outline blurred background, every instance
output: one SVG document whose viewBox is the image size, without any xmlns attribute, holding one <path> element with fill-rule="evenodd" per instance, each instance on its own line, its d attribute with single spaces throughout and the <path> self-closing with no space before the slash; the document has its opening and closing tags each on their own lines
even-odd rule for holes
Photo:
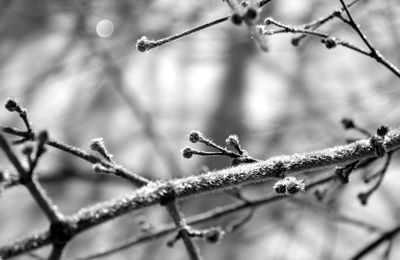
<svg viewBox="0 0 400 260">
<path fill-rule="evenodd" d="M 151 39 L 159 39 L 230 14 L 227 4 L 216 0 L 154 1 L 59 0 L 55 1 L 3 0 L 0 4 L 0 97 L 3 103 L 8 97 L 14 97 L 26 108 L 35 129 L 47 129 L 51 137 L 88 150 L 89 140 L 102 136 L 115 160 L 132 171 L 151 179 L 164 179 L 198 174 L 204 165 L 213 170 L 230 166 L 230 161 L 222 158 L 201 158 L 183 159 L 180 151 L 185 145 L 208 150 L 200 145 L 191 145 L 186 135 L 195 128 L 222 145 L 229 134 L 238 134 L 243 147 L 255 158 L 263 159 L 278 155 L 305 152 L 345 143 L 346 137 L 363 137 L 355 132 L 345 132 L 339 121 L 344 117 L 350 117 L 373 133 L 382 124 L 397 128 L 400 122 L 399 113 L 400 79 L 374 60 L 350 50 L 339 47 L 329 50 L 316 38 L 308 38 L 298 47 L 291 46 L 292 35 L 280 34 L 268 38 L 269 52 L 262 52 L 251 38 L 247 27 L 226 22 L 145 53 L 139 53 L 135 47 L 136 40 L 144 35 Z M 359 173 L 351 175 L 351 183 L 342 187 L 332 185 L 327 198 L 322 202 L 317 202 L 311 191 L 295 201 L 283 201 L 266 205 L 258 209 L 252 219 L 236 232 L 229 234 L 217 245 L 199 242 L 205 259 L 346 259 L 380 234 L 362 227 L 338 220 L 337 216 L 345 215 L 386 230 L 398 224 L 400 209 L 397 193 L 400 181 L 395 175 L 400 170 L 396 153 L 381 187 L 371 198 L 366 208 L 360 205 L 356 195 L 372 186 L 364 184 Z M 91 164 L 49 147 L 48 153 L 41 159 L 37 172 L 44 187 L 63 213 L 72 214 L 89 205 L 134 191 L 128 183 L 115 177 L 93 174 Z M 69 245 L 65 254 L 66 259 L 82 256 L 132 237 L 142 235 L 140 223 L 146 220 L 155 228 L 171 221 L 165 209 L 153 207 L 132 213 L 77 236 Z M 362 1 L 352 9 L 355 17 L 376 47 L 394 64 L 400 64 L 400 4 L 397 0 Z M 14 187 L 0 196 L 0 245 L 49 225 L 46 218 L 23 187 Z M 340 7 L 339 1 L 296 0 L 278 0 L 268 5 L 260 15 L 260 22 L 269 16 L 288 24 L 302 24 L 327 15 Z M 170 236 L 135 246 L 101 259 L 187 259 L 187 252 L 179 241 L 172 249 L 165 245 Z M 191 199 L 182 203 L 182 209 L 188 217 L 238 200 L 223 192 Z M 319 30 L 364 46 L 353 30 L 336 19 Z M 272 192 L 272 183 L 264 183 L 243 188 L 243 196 L 255 198 Z M 8 113 L 5 109 L 0 113 L 1 125 L 24 128 L 16 113 Z M 245 211 L 199 226 L 205 228 L 219 225 L 224 226 L 245 216 Z M 332 171 L 312 173 L 304 175 L 306 183 L 331 173 Z M 386 244 L 365 259 L 380 259 L 386 251 Z M 399 259 L 400 251 L 394 242 L 390 255 L 391 259 Z M 9 163 L 1 158 L 1 169 L 13 170 Z M 378 171 L 384 161 L 379 161 L 367 170 Z M 47 256 L 49 247 L 35 251 L 38 255 Z M 32 259 L 27 255 L 15 259 Z"/>
</svg>

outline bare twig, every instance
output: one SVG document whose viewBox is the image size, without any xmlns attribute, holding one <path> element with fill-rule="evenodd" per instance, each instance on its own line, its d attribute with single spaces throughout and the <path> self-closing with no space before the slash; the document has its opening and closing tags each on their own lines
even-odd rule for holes
<svg viewBox="0 0 400 260">
<path fill-rule="evenodd" d="M 358 196 L 362 204 L 365 205 L 367 202 L 370 196 L 378 189 L 382 182 L 385 174 L 387 171 L 387 169 L 391 161 L 392 156 L 392 152 L 389 152 L 387 155 L 385 163 L 383 167 L 375 176 L 379 177 L 378 178 L 378 180 L 368 191 L 360 193 L 359 194 Z"/>
<path fill-rule="evenodd" d="M 48 145 L 80 158 L 93 164 L 99 163 L 104 166 L 115 170 L 114 173 L 116 175 L 124 178 L 128 180 L 135 185 L 140 186 L 147 184 L 147 179 L 134 173 L 119 165 L 114 165 L 108 161 L 97 156 L 91 154 L 81 149 L 56 140 L 49 137 Z M 23 137 L 27 136 L 27 132 L 15 128 L 0 126 L 0 129 L 5 133 Z"/>
<path fill-rule="evenodd" d="M 141 52 L 145 52 L 157 47 L 161 46 L 165 44 L 181 38 L 199 31 L 218 24 L 224 22 L 228 20 L 230 16 L 226 16 L 215 20 L 211 22 L 201 25 L 180 33 L 173 35 L 169 37 L 157 40 L 150 40 L 145 36 L 143 36 L 137 41 L 136 46 L 137 50 Z"/>
<path fill-rule="evenodd" d="M 136 48 L 141 52 L 145 52 L 157 47 L 161 46 L 165 44 L 184 37 L 199 31 L 218 24 L 228 21 L 231 17 L 231 15 L 222 17 L 196 27 L 168 37 L 156 40 L 151 40 L 144 36 L 139 39 L 136 44 Z M 255 6 L 260 7 L 260 8 L 271 2 L 273 0 L 262 0 L 255 3 Z M 236 9 L 237 5 L 234 4 L 234 1 L 230 0 L 226 2 L 232 9 Z M 248 28 L 252 31 L 250 27 Z"/>
<path fill-rule="evenodd" d="M 393 246 L 393 239 L 390 239 L 388 242 L 387 246 L 383 255 L 382 260 L 389 260 L 390 258 L 390 254 L 392 250 Z"/>
<path fill-rule="evenodd" d="M 353 260 L 357 260 L 360 259 L 364 256 L 369 253 L 384 242 L 393 239 L 400 231 L 400 226 L 398 226 L 393 229 L 385 233 L 378 238 L 367 245 L 354 255 L 354 256 L 349 259 Z"/>
<path fill-rule="evenodd" d="M 342 124 L 345 130 L 348 130 L 353 129 L 359 132 L 365 136 L 366 138 L 371 137 L 371 133 L 366 129 L 362 127 L 355 123 L 353 119 L 349 118 L 343 118 L 341 121 Z"/>
<path fill-rule="evenodd" d="M 344 0 L 338 0 L 341 2 L 342 6 L 342 7 L 345 11 L 349 19 L 350 23 L 350 24 L 359 35 L 360 37 L 364 42 L 367 46 L 371 52 L 376 52 L 376 50 L 373 46 L 369 41 L 366 36 L 363 32 L 359 25 L 356 23 L 352 15 L 351 14 L 349 9 L 345 3 Z"/>
<path fill-rule="evenodd" d="M 400 77 L 400 70 L 394 65 L 385 58 L 373 45 L 368 39 L 366 35 L 364 33 L 361 28 L 355 21 L 349 9 L 345 3 L 344 0 L 339 0 L 341 3 L 349 19 L 349 23 L 352 28 L 354 29 L 363 41 L 370 51 L 369 56 L 373 58 L 379 63 L 383 65 L 391 71 L 398 77 Z"/>
<path fill-rule="evenodd" d="M 172 201 L 167 203 L 166 206 L 176 226 L 179 230 L 179 235 L 182 239 L 191 259 L 194 260 L 200 260 L 202 259 L 200 255 L 199 249 L 195 242 L 194 242 L 190 236 L 187 224 L 181 212 L 179 211 L 178 206 L 175 200 Z"/>
<path fill-rule="evenodd" d="M 256 209 L 255 207 L 251 207 L 246 215 L 241 219 L 232 223 L 225 228 L 225 230 L 227 233 L 231 233 L 241 228 L 242 227 L 251 220 L 255 213 Z"/>
<path fill-rule="evenodd" d="M 266 24 L 272 24 L 283 29 L 279 30 L 267 30 L 260 26 L 263 34 L 270 35 L 281 33 L 293 33 L 295 34 L 300 33 L 318 37 L 322 39 L 324 44 L 329 48 L 333 48 L 338 45 L 348 48 L 367 56 L 370 56 L 370 53 L 368 51 L 358 47 L 349 42 L 336 38 L 324 33 L 313 30 L 307 29 L 300 27 L 296 27 L 289 25 L 284 24 L 275 20 L 271 18 L 267 18 L 265 21 Z"/>
<path fill-rule="evenodd" d="M 262 33 L 267 35 L 271 35 L 281 33 L 292 33 L 296 34 L 298 33 L 310 35 L 322 38 L 322 42 L 330 49 L 340 45 L 365 55 L 374 59 L 379 63 L 383 65 L 391 71 L 397 76 L 400 77 L 400 70 L 394 65 L 388 61 L 374 48 L 371 50 L 371 45 L 368 45 L 369 50 L 365 50 L 347 41 L 342 40 L 331 36 L 330 35 L 313 30 L 307 29 L 300 27 L 296 27 L 284 24 L 276 21 L 271 18 L 267 18 L 265 21 L 266 24 L 272 24 L 283 29 L 279 30 L 267 30 L 263 27 L 259 27 Z M 360 30 L 358 24 L 357 26 L 358 30 Z M 365 34 L 364 37 L 366 39 Z"/>
<path fill-rule="evenodd" d="M 318 28 L 329 21 L 337 17 L 337 14 L 342 12 L 345 10 L 342 8 L 339 9 L 334 11 L 330 14 L 326 16 L 313 21 L 303 25 L 301 26 L 305 29 L 312 29 L 314 30 Z M 302 34 L 302 35 L 295 37 L 292 40 L 293 45 L 295 45 L 297 46 L 300 42 L 302 40 L 308 35 L 306 34 Z M 354 0 L 346 6 L 350 7 L 349 8 L 353 6 L 362 0 Z"/>
<path fill-rule="evenodd" d="M 37 180 L 30 175 L 28 173 L 23 167 L 9 145 L 4 136 L 0 132 L 0 146 L 3 150 L 16 169 L 20 176 L 22 182 L 27 188 L 30 192 L 35 200 L 51 222 L 57 222 L 60 218 L 61 214 L 51 201 L 44 190 L 41 186 L 37 181 Z"/>
</svg>

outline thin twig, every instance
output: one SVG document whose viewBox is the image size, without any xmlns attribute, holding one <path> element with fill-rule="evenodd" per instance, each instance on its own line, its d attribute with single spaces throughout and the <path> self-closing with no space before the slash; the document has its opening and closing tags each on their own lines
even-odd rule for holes
<svg viewBox="0 0 400 260">
<path fill-rule="evenodd" d="M 385 254 L 384 252 L 382 260 L 389 260 L 390 258 L 390 254 L 392 250 L 393 246 L 393 239 L 390 239 L 388 242 L 387 246 L 385 250 Z"/>
<path fill-rule="evenodd" d="M 340 13 L 344 11 L 343 7 L 338 10 L 333 11 L 331 14 L 313 21 L 302 25 L 303 28 L 308 29 L 312 29 L 314 30 L 318 28 L 329 21 L 337 17 L 337 15 L 338 11 Z M 292 42 L 294 45 L 298 45 L 302 39 L 304 39 L 307 35 L 308 34 L 304 34 L 297 37 L 292 38 Z M 351 7 L 360 1 L 363 1 L 361 0 L 355 0 L 353 1 L 347 5 L 349 8 Z"/>
<path fill-rule="evenodd" d="M 23 183 L 27 188 L 39 206 L 47 216 L 51 223 L 53 223 L 59 220 L 61 216 L 61 214 L 51 201 L 44 190 L 34 177 L 28 175 L 28 173 L 23 167 L 9 145 L 7 141 L 0 132 L 0 146 L 3 150 L 18 172 Z"/>
<path fill-rule="evenodd" d="M 232 223 L 225 228 L 225 230 L 227 233 L 231 233 L 241 228 L 242 227 L 251 220 L 255 213 L 256 209 L 255 207 L 251 207 L 246 215 L 241 219 L 240 220 L 233 223 Z"/>
<path fill-rule="evenodd" d="M 279 33 L 293 33 L 295 34 L 300 33 L 318 37 L 324 39 L 329 39 L 333 45 L 331 48 L 337 45 L 340 45 L 360 53 L 367 56 L 372 57 L 370 53 L 368 51 L 356 46 L 349 42 L 336 38 L 324 33 L 313 30 L 296 27 L 284 24 L 276 21 L 271 18 L 267 18 L 266 23 L 274 24 L 276 26 L 282 28 L 281 30 L 269 31 L 265 30 L 263 33 L 267 35 L 271 35 Z"/>
<path fill-rule="evenodd" d="M 212 26 L 219 24 L 223 22 L 228 21 L 231 16 L 231 15 L 216 19 L 212 21 L 201 25 L 182 32 L 165 38 L 156 40 L 150 40 L 145 36 L 142 37 L 138 40 L 136 45 L 138 50 L 142 52 L 145 52 L 154 48 L 161 46 L 165 44 L 181 38 Z M 273 0 L 262 0 L 257 2 L 259 3 L 254 4 L 259 7 L 263 7 Z M 235 5 L 232 5 L 233 0 L 226 1 L 233 9 Z M 251 27 L 250 30 L 251 32 Z"/>
<path fill-rule="evenodd" d="M 365 205 L 367 202 L 369 198 L 380 186 L 384 178 L 386 172 L 391 161 L 392 156 L 392 152 L 389 152 L 387 155 L 385 163 L 382 169 L 378 172 L 378 176 L 379 178 L 378 180 L 368 191 L 360 193 L 358 195 L 361 201 L 361 203 Z"/>
<path fill-rule="evenodd" d="M 187 250 L 191 260 L 201 260 L 200 252 L 198 247 L 196 243 L 194 242 L 190 236 L 187 224 L 181 212 L 179 211 L 177 203 L 175 200 L 172 201 L 166 204 L 166 208 L 167 208 L 170 214 L 170 215 L 174 222 L 176 227 L 179 229 L 179 234 L 182 239 Z"/>
<path fill-rule="evenodd" d="M 100 158 L 100 157 L 91 154 L 82 149 L 78 148 L 54 139 L 49 138 L 48 145 L 80 158 L 93 164 L 99 163 L 107 167 L 115 169 L 115 174 L 128 180 L 136 185 L 140 187 L 141 186 L 147 184 L 147 179 L 134 173 L 119 165 L 114 165 L 108 161 Z M 23 137 L 26 137 L 27 132 L 14 128 L 2 126 L 0 126 L 0 129 L 5 133 Z"/>
<path fill-rule="evenodd" d="M 383 65 L 393 72 L 396 76 L 400 77 L 400 70 L 394 65 L 390 62 L 386 60 L 386 59 L 372 44 L 368 39 L 364 33 L 361 28 L 355 21 L 350 11 L 344 1 L 345 0 L 339 0 L 341 3 L 349 19 L 350 24 L 352 27 L 357 33 L 366 45 L 370 51 L 370 55 L 369 56 L 375 59 L 375 60 Z"/>
<path fill-rule="evenodd" d="M 350 23 L 350 24 L 356 31 L 367 46 L 371 52 L 376 52 L 376 50 L 374 46 L 370 43 L 366 36 L 363 32 L 360 27 L 355 21 L 347 6 L 344 1 L 345 0 L 338 0 L 341 2 L 342 6 L 342 7 L 345 11 L 349 19 Z"/>
<path fill-rule="evenodd" d="M 198 26 L 188 30 L 182 32 L 171 36 L 169 37 L 157 40 L 150 40 L 145 36 L 143 36 L 138 40 L 136 45 L 138 50 L 142 52 L 145 52 L 154 48 L 161 46 L 165 44 L 181 38 L 199 31 L 218 24 L 224 22 L 228 20 L 230 16 L 226 16 L 215 20 L 211 22 Z"/>
<path fill-rule="evenodd" d="M 361 258 L 369 253 L 384 242 L 388 240 L 390 240 L 400 232 L 400 226 L 398 226 L 393 229 L 385 233 L 375 240 L 370 243 L 364 247 L 352 257 L 349 259 L 354 260 L 356 260 L 361 259 Z"/>
<path fill-rule="evenodd" d="M 315 29 L 336 17 L 338 12 L 340 13 L 346 10 L 344 8 L 340 8 L 340 9 L 334 11 L 329 15 L 325 17 L 321 18 L 311 22 L 304 25 L 304 28 L 311 28 Z M 351 3 L 347 4 L 348 9 L 349 8 L 353 6 L 359 2 L 363 0 L 353 0 Z"/>
<path fill-rule="evenodd" d="M 360 28 L 358 24 L 355 23 L 351 15 L 349 10 L 342 0 L 340 0 L 343 4 L 344 9 L 348 15 L 350 20 L 348 22 L 357 32 L 363 40 L 367 46 L 369 50 L 368 51 L 356 46 L 349 42 L 342 40 L 338 39 L 327 34 L 318 32 L 313 29 L 309 29 L 302 27 L 297 27 L 286 25 L 282 23 L 276 21 L 271 18 L 267 18 L 265 21 L 266 24 L 273 24 L 278 27 L 282 28 L 282 30 L 268 31 L 264 27 L 260 27 L 262 34 L 270 35 L 280 33 L 300 33 L 319 37 L 323 39 L 323 43 L 329 48 L 333 48 L 339 45 L 343 46 L 365 55 L 372 58 L 387 68 L 391 71 L 398 77 L 400 77 L 400 71 L 395 65 L 391 63 L 370 43 L 365 35 Z"/>
</svg>

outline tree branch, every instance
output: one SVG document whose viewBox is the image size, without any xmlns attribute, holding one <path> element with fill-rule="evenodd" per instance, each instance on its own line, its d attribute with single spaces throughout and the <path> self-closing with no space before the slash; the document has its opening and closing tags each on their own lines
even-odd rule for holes
<svg viewBox="0 0 400 260">
<path fill-rule="evenodd" d="M 131 194 L 100 203 L 90 207 L 82 209 L 77 213 L 67 218 L 74 225 L 72 232 L 76 234 L 129 212 L 157 204 L 173 195 L 177 200 L 209 192 L 231 188 L 235 186 L 260 182 L 272 178 L 280 178 L 285 174 L 293 174 L 323 169 L 353 162 L 357 160 L 376 157 L 375 151 L 370 143 L 370 139 L 363 139 L 350 144 L 307 153 L 280 156 L 271 158 L 265 161 L 233 167 L 200 175 L 166 181 L 152 182 Z M 14 256 L 50 243 L 49 231 L 39 233 L 37 237 L 16 241 L 8 245 L 0 247 L 0 256 L 5 257 Z M 393 151 L 400 148 L 400 129 L 390 130 L 386 136 L 383 144 L 388 152 Z"/>
</svg>

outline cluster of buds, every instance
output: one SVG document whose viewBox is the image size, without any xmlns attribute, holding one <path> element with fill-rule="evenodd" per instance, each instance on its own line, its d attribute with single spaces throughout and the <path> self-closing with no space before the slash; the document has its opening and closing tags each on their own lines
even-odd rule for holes
<svg viewBox="0 0 400 260">
<path fill-rule="evenodd" d="M 292 195 L 296 194 L 300 192 L 304 192 L 305 191 L 305 187 L 304 180 L 299 180 L 294 177 L 290 176 L 289 176 L 277 181 L 273 187 L 276 193 L 283 195 Z"/>
<path fill-rule="evenodd" d="M 230 18 L 232 23 L 236 25 L 240 25 L 243 21 L 244 20 L 251 21 L 255 20 L 258 16 L 258 10 L 253 7 L 247 7 L 244 12 L 241 14 L 238 12 L 234 12 L 231 16 Z"/>
<path fill-rule="evenodd" d="M 184 158 L 189 159 L 194 155 L 207 156 L 224 156 L 232 158 L 231 164 L 234 166 L 245 163 L 257 162 L 257 160 L 248 155 L 247 151 L 241 148 L 239 137 L 236 135 L 230 135 L 225 141 L 226 147 L 219 146 L 211 140 L 203 136 L 201 132 L 195 130 L 190 132 L 188 139 L 193 143 L 202 143 L 216 150 L 217 151 L 200 151 L 192 148 L 188 146 L 184 148 L 181 152 Z"/>
</svg>

